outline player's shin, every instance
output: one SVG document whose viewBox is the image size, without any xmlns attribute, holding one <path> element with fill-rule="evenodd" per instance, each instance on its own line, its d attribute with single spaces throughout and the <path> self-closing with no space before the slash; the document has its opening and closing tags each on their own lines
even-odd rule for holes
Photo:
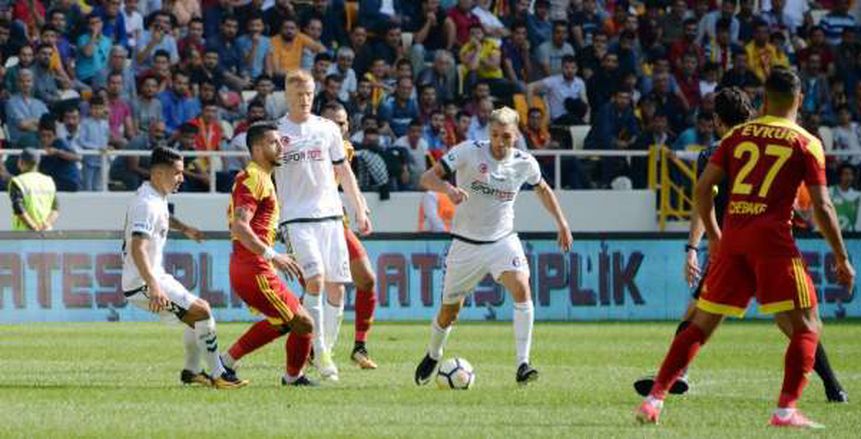
<svg viewBox="0 0 861 439">
<path fill-rule="evenodd" d="M 285 381 L 289 383 L 293 382 L 302 375 L 304 366 L 310 353 L 312 336 L 308 333 L 303 333 L 291 332 L 287 339 L 285 344 L 286 354 L 286 372 Z"/>
<path fill-rule="evenodd" d="M 440 325 L 436 316 L 432 321 L 431 330 L 431 335 L 427 354 L 434 360 L 439 360 L 442 356 L 445 343 L 451 331 L 451 324 L 443 329 Z"/>
<path fill-rule="evenodd" d="M 343 318 L 344 308 L 343 298 L 339 305 L 333 305 L 327 300 L 325 301 L 324 322 L 325 339 L 328 351 L 333 351 L 337 340 Z"/>
<path fill-rule="evenodd" d="M 368 290 L 360 289 L 357 286 L 355 300 L 355 342 L 364 343 L 371 326 L 376 305 L 376 295 L 373 289 Z"/>
<path fill-rule="evenodd" d="M 778 409 L 790 409 L 794 408 L 808 380 L 807 376 L 812 371 L 819 337 L 819 333 L 808 330 L 796 330 L 793 334 L 785 355 L 785 364 L 784 379 L 780 396 L 778 402 Z"/>
<path fill-rule="evenodd" d="M 313 294 L 309 293 L 304 296 L 303 305 L 312 319 L 314 327 L 313 342 L 313 347 L 316 356 L 328 352 L 325 340 L 325 330 L 324 313 L 322 301 L 324 300 L 321 294 Z"/>
<path fill-rule="evenodd" d="M 534 307 L 532 301 L 527 301 L 520 303 L 514 303 L 513 321 L 516 351 L 516 366 L 529 362 L 534 321 Z"/>
<path fill-rule="evenodd" d="M 267 320 L 261 320 L 252 325 L 229 349 L 226 355 L 221 355 L 225 365 L 230 368 L 235 368 L 235 364 L 242 358 L 279 337 L 285 333 L 285 330 L 281 327 L 273 325 Z"/>
<path fill-rule="evenodd" d="M 691 324 L 675 337 L 659 371 L 649 397 L 656 400 L 663 400 L 670 387 L 683 373 L 696 355 L 700 348 L 705 342 L 707 338 L 706 333 L 695 324 Z"/>
<path fill-rule="evenodd" d="M 186 326 L 184 330 L 183 339 L 184 344 L 185 360 L 184 369 L 196 373 L 201 372 L 200 364 L 201 356 L 201 352 L 197 340 L 197 336 L 194 330 L 190 327 Z"/>
<path fill-rule="evenodd" d="M 197 338 L 197 343 L 202 354 L 213 377 L 217 377 L 223 374 L 225 371 L 219 358 L 218 345 L 216 330 L 216 326 L 214 318 L 210 316 L 209 318 L 194 323 L 194 332 Z"/>
</svg>

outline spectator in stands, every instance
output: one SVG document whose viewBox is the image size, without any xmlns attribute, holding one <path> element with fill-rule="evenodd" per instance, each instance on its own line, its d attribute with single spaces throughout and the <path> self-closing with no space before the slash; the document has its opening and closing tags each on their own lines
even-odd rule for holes
<svg viewBox="0 0 861 439">
<path fill-rule="evenodd" d="M 404 0 L 392 0 L 388 1 L 380 0 L 362 0 L 359 5 L 358 21 L 360 25 L 374 32 L 385 33 L 386 29 L 393 25 L 398 26 L 410 24 L 410 18 L 408 14 L 411 2 Z"/>
<path fill-rule="evenodd" d="M 183 173 L 185 180 L 181 188 L 182 191 L 189 192 L 208 192 L 210 185 L 210 178 L 207 165 L 201 157 L 186 156 L 184 160 L 184 169 Z M 198 133 L 198 128 L 194 125 L 190 123 L 183 123 L 178 129 L 178 134 L 175 142 L 170 146 L 179 151 L 195 151 L 194 141 Z"/>
<path fill-rule="evenodd" d="M 736 43 L 731 41 L 730 32 L 731 20 L 725 19 L 719 19 L 716 24 L 715 37 L 709 40 L 706 45 L 705 56 L 708 62 L 717 63 L 721 73 L 727 72 L 733 66 L 733 53 L 741 52 L 744 49 Z"/>
<path fill-rule="evenodd" d="M 129 101 L 122 97 L 123 81 L 123 77 L 122 73 L 113 73 L 108 77 L 107 94 L 107 104 L 109 116 L 108 118 L 109 122 L 111 143 L 118 148 L 123 148 L 128 141 L 137 135 L 135 126 L 133 120 L 133 114 L 131 104 Z"/>
<path fill-rule="evenodd" d="M 601 66 L 589 79 L 587 83 L 587 91 L 588 101 L 592 108 L 599 109 L 603 107 L 610 99 L 614 91 L 618 86 L 621 79 L 618 69 L 618 56 L 614 53 L 607 52 L 602 59 Z M 592 112 L 593 122 L 597 112 Z"/>
<path fill-rule="evenodd" d="M 380 190 L 384 193 L 388 193 L 389 183 L 389 176 L 386 163 L 379 153 L 383 150 L 380 144 L 380 134 L 376 128 L 370 127 L 363 130 L 363 135 L 362 142 L 357 145 L 355 158 L 356 162 L 355 166 L 357 182 L 361 191 L 371 191 Z"/>
<path fill-rule="evenodd" d="M 58 78 L 55 72 L 51 67 L 51 59 L 54 49 L 50 44 L 43 43 L 38 46 L 36 61 L 32 67 L 34 83 L 33 88 L 33 95 L 44 102 L 48 107 L 52 106 L 60 100 L 60 93 L 58 85 Z"/>
<path fill-rule="evenodd" d="M 341 47 L 348 42 L 345 8 L 342 1 L 334 2 L 330 0 L 314 0 L 310 8 L 306 10 L 303 20 L 308 20 L 313 17 L 321 22 L 323 31 L 319 41 L 328 47 Z"/>
<path fill-rule="evenodd" d="M 94 13 L 98 14 L 102 20 L 103 24 L 102 30 L 102 34 L 110 40 L 113 45 L 119 45 L 123 47 L 129 47 L 124 16 L 120 12 L 120 0 L 104 0 L 101 6 L 97 6 L 94 10 Z"/>
<path fill-rule="evenodd" d="M 533 12 L 527 16 L 527 23 L 530 46 L 537 47 L 546 41 L 550 40 L 552 36 L 552 24 L 549 13 L 550 3 L 548 0 L 535 0 L 533 8 Z"/>
<path fill-rule="evenodd" d="M 720 82 L 720 88 L 729 87 L 735 87 L 744 88 L 751 85 L 756 86 L 762 83 L 753 72 L 748 67 L 748 55 L 743 51 L 734 54 L 732 67 L 729 71 L 725 72 Z"/>
<path fill-rule="evenodd" d="M 347 104 L 339 98 L 340 92 L 342 88 L 343 78 L 337 74 L 333 73 L 326 76 L 324 85 L 320 91 L 314 98 L 312 106 L 312 112 L 318 115 L 322 114 L 323 109 L 330 103 L 338 103 L 346 108 Z"/>
<path fill-rule="evenodd" d="M 684 27 L 678 25 L 688 19 L 693 15 L 688 8 L 688 4 L 686 0 L 672 0 L 669 12 L 664 14 L 659 20 L 659 25 L 661 29 L 662 39 L 662 43 L 667 47 L 674 42 L 683 38 L 684 32 Z"/>
<path fill-rule="evenodd" d="M 688 18 L 683 23 L 684 32 L 682 38 L 671 43 L 669 50 L 668 57 L 672 62 L 674 71 L 680 71 L 682 67 L 683 57 L 684 53 L 692 52 L 696 55 L 700 65 L 704 60 L 705 54 L 702 46 L 697 39 L 697 33 L 698 23 L 695 18 Z"/>
<path fill-rule="evenodd" d="M 591 149 L 629 150 L 636 142 L 639 132 L 639 127 L 631 103 L 631 97 L 629 92 L 618 88 L 614 93 L 612 100 L 599 109 L 592 127 L 585 140 L 585 148 Z M 612 179 L 622 174 L 628 162 L 623 158 L 605 158 L 601 162 L 601 179 L 599 184 L 603 187 L 607 187 Z"/>
<path fill-rule="evenodd" d="M 745 45 L 745 51 L 747 55 L 747 59 L 751 70 L 760 82 L 764 82 L 772 68 L 776 66 L 788 66 L 788 60 L 785 54 L 769 41 L 770 34 L 768 24 L 761 20 L 755 23 L 753 39 Z"/>
<path fill-rule="evenodd" d="M 457 4 L 448 11 L 448 14 L 444 22 L 446 49 L 450 50 L 455 47 L 458 48 L 466 44 L 470 37 L 470 28 L 476 24 L 480 24 L 479 19 L 472 12 L 474 5 L 474 0 L 457 0 Z"/>
<path fill-rule="evenodd" d="M 568 36 L 568 29 L 566 21 L 560 21 L 553 22 L 552 38 L 538 46 L 536 49 L 536 57 L 540 72 L 545 76 L 557 75 L 562 73 L 562 61 L 564 57 L 569 56 L 573 57 L 574 53 L 573 47 L 566 41 Z"/>
<path fill-rule="evenodd" d="M 429 85 L 419 88 L 419 118 L 423 123 L 429 121 L 432 113 L 440 109 L 441 108 L 437 96 L 436 89 L 432 86 Z"/>
<path fill-rule="evenodd" d="M 271 39 L 271 55 L 267 60 L 266 74 L 271 77 L 278 86 L 283 88 L 283 78 L 287 72 L 298 69 L 301 65 L 303 51 L 307 48 L 314 53 L 319 53 L 325 51 L 326 47 L 310 38 L 299 30 L 295 19 L 287 17 L 283 22 L 281 26 L 279 35 Z"/>
<path fill-rule="evenodd" d="M 200 0 L 163 0 L 163 10 L 169 11 L 175 18 L 179 27 L 187 27 L 193 18 L 202 18 L 201 4 Z"/>
<path fill-rule="evenodd" d="M 18 60 L 17 64 L 6 69 L 4 76 L 4 87 L 7 92 L 11 94 L 17 93 L 18 91 L 17 85 L 19 72 L 26 69 L 34 73 L 32 70 L 35 62 L 34 49 L 28 45 L 24 45 L 17 51 Z"/>
<path fill-rule="evenodd" d="M 109 76 L 115 73 L 120 74 L 122 79 L 121 94 L 123 99 L 130 100 L 136 96 L 136 82 L 133 70 L 127 67 L 126 63 L 128 52 L 124 47 L 116 45 L 111 48 L 107 67 L 97 72 L 94 78 L 93 83 L 94 87 L 107 87 Z M 169 58 L 165 57 L 163 66 L 162 68 L 169 71 Z M 167 72 L 159 71 L 155 74 L 164 74 Z"/>
<path fill-rule="evenodd" d="M 819 55 L 820 61 L 820 65 L 822 72 L 830 76 L 834 74 L 835 70 L 835 56 L 831 46 L 827 43 L 824 31 L 821 26 L 814 26 L 810 31 L 810 42 L 808 45 L 797 52 L 797 60 L 800 67 L 804 68 L 810 55 L 815 53 Z"/>
<path fill-rule="evenodd" d="M 42 149 L 42 156 L 39 162 L 39 171 L 53 179 L 57 190 L 64 192 L 76 192 L 80 189 L 81 177 L 78 165 L 82 158 L 70 146 L 56 135 L 56 123 L 53 117 L 48 114 L 39 119 L 38 135 L 39 139 L 39 145 Z"/>
<path fill-rule="evenodd" d="M 133 124 L 135 128 L 135 132 L 147 131 L 152 121 L 157 120 L 163 120 L 163 111 L 161 102 L 157 96 L 158 83 L 156 78 L 152 76 L 144 76 L 141 80 L 140 94 L 132 101 L 132 110 Z"/>
<path fill-rule="evenodd" d="M 99 96 L 94 96 L 90 102 L 89 116 L 83 118 L 79 126 L 78 144 L 83 150 L 98 151 L 104 153 L 109 147 L 110 134 L 106 102 Z M 82 191 L 97 191 L 102 190 L 104 182 L 102 176 L 102 157 L 98 155 L 84 155 L 82 162 Z"/>
<path fill-rule="evenodd" d="M 513 24 L 511 35 L 502 42 L 502 64 L 505 76 L 511 83 L 526 83 L 533 75 L 531 48 L 529 43 L 527 27 L 525 21 L 518 21 Z"/>
<path fill-rule="evenodd" d="M 861 208 L 861 193 L 854 188 L 856 180 L 857 168 L 850 164 L 844 163 L 838 167 L 838 183 L 829 187 L 829 194 L 834 206 L 840 225 L 841 230 L 845 232 L 853 232 L 861 229 L 861 224 L 859 224 L 859 208 Z"/>
<path fill-rule="evenodd" d="M 458 80 L 454 68 L 454 60 L 450 52 L 440 50 L 435 53 L 432 66 L 426 68 L 418 74 L 417 85 L 420 87 L 431 85 L 436 89 L 437 97 L 443 101 L 453 99 L 457 96 Z"/>
<path fill-rule="evenodd" d="M 861 134 L 858 122 L 852 120 L 852 115 L 848 106 L 842 106 L 837 109 L 837 125 L 832 129 L 833 141 L 832 151 L 843 151 L 855 153 L 853 155 L 842 159 L 856 167 L 861 165 Z"/>
<path fill-rule="evenodd" d="M 670 76 L 666 73 L 659 73 L 654 75 L 653 84 L 653 90 L 645 96 L 652 100 L 656 103 L 657 110 L 668 115 L 671 132 L 678 133 L 684 130 L 687 125 L 688 110 L 682 98 L 677 94 L 672 93 L 670 89 Z"/>
<path fill-rule="evenodd" d="M 606 33 L 598 32 L 592 36 L 592 44 L 576 52 L 577 62 L 582 74 L 581 76 L 587 81 L 591 78 L 593 74 L 601 68 L 601 64 L 604 57 L 609 52 L 608 38 Z"/>
<path fill-rule="evenodd" d="M 338 95 L 338 99 L 345 103 L 350 101 L 356 95 L 358 83 L 356 73 L 352 67 L 355 57 L 354 50 L 346 46 L 340 46 L 337 51 L 335 62 L 331 65 L 326 73 L 339 75 L 343 79 Z"/>
<path fill-rule="evenodd" d="M 121 11 L 125 25 L 127 36 L 126 38 L 128 47 L 132 53 L 134 53 L 143 30 L 143 15 L 137 10 L 138 4 L 138 0 L 124 0 L 124 6 Z"/>
<path fill-rule="evenodd" d="M 153 56 L 152 68 L 143 71 L 138 78 L 143 78 L 148 76 L 153 77 L 156 81 L 156 92 L 159 93 L 170 88 L 172 79 L 171 78 L 172 73 L 171 70 L 170 57 L 167 51 L 159 50 Z"/>
<path fill-rule="evenodd" d="M 171 32 L 172 28 L 170 15 L 162 11 L 156 11 L 149 18 L 150 22 L 147 30 L 143 32 L 137 44 L 137 52 L 135 58 L 139 71 L 147 68 L 151 66 L 153 61 L 152 56 L 160 50 L 164 50 L 168 54 L 170 63 L 175 64 L 179 62 L 179 55 L 176 41 Z"/>
<path fill-rule="evenodd" d="M 291 0 L 276 0 L 273 6 L 263 11 L 268 36 L 274 37 L 281 31 L 283 22 L 287 19 L 290 18 L 295 20 L 297 17 L 295 9 L 292 4 Z"/>
<path fill-rule="evenodd" d="M 542 110 L 536 107 L 531 107 L 528 111 L 527 121 L 525 125 L 524 134 L 527 148 L 531 150 L 541 150 L 556 147 L 558 147 L 558 143 L 553 140 L 548 129 L 544 121 L 544 114 Z M 548 170 L 553 168 L 553 157 L 537 157 L 539 164 L 541 164 L 545 174 L 549 175 Z"/>
<path fill-rule="evenodd" d="M 470 128 L 472 125 L 473 117 L 468 113 L 464 111 L 459 111 L 455 117 L 454 124 L 455 141 L 453 145 L 449 145 L 450 147 L 459 143 L 466 141 L 468 138 Z"/>
<path fill-rule="evenodd" d="M 489 117 L 494 108 L 493 104 L 490 98 L 483 98 L 478 102 L 475 114 L 472 118 L 466 135 L 466 140 L 473 141 L 485 141 L 489 140 Z"/>
<path fill-rule="evenodd" d="M 414 119 L 410 123 L 406 134 L 395 141 L 392 147 L 397 147 L 404 148 L 408 153 L 406 162 L 406 166 L 408 177 L 406 184 L 398 184 L 400 190 L 419 190 L 419 178 L 429 167 L 429 163 L 431 160 L 429 152 L 429 146 L 423 136 L 424 127 L 419 119 Z"/>
<path fill-rule="evenodd" d="M 861 42 L 856 41 L 856 31 L 852 28 L 845 28 L 842 37 L 840 44 L 835 49 L 837 70 L 845 80 L 851 78 L 847 73 L 855 71 L 858 67 L 859 54 L 861 54 Z"/>
<path fill-rule="evenodd" d="M 324 89 L 327 73 L 332 65 L 332 58 L 326 51 L 318 54 L 313 57 L 313 64 L 310 69 L 310 72 L 315 82 L 315 89 L 318 91 Z"/>
<path fill-rule="evenodd" d="M 144 156 L 119 156 L 115 158 L 111 166 L 110 175 L 111 180 L 118 181 L 122 184 L 122 189 L 128 191 L 135 191 L 143 181 L 149 178 L 149 155 Z M 127 144 L 125 149 L 131 151 L 149 151 L 158 147 L 167 146 L 166 130 L 164 122 L 158 119 L 153 119 L 149 125 L 144 127 L 144 130 Z"/>
<path fill-rule="evenodd" d="M 255 123 L 269 119 L 263 102 L 255 99 L 250 102 L 248 106 L 246 119 L 238 123 L 235 129 L 233 138 L 228 142 L 222 142 L 222 151 L 243 152 L 247 152 L 246 136 L 248 128 Z M 231 188 L 236 175 L 245 168 L 248 162 L 248 158 L 244 156 L 240 157 L 223 157 L 222 170 L 216 173 L 216 186 L 218 192 L 229 192 Z"/>
<path fill-rule="evenodd" d="M 234 16 L 229 15 L 222 18 L 219 34 L 207 38 L 207 50 L 204 56 L 204 64 L 210 71 L 215 69 L 205 61 L 213 49 L 218 53 L 218 70 L 223 78 L 223 84 L 236 91 L 242 90 L 251 84 L 248 76 L 243 75 L 244 66 L 247 61 L 237 40 L 238 28 L 238 19 Z"/>
<path fill-rule="evenodd" d="M 177 69 L 172 76 L 172 84 L 171 88 L 160 93 L 158 97 L 161 102 L 163 114 L 163 119 L 166 124 L 168 134 L 171 135 L 184 123 L 190 120 L 200 112 L 200 103 L 190 95 L 189 86 L 189 78 L 187 74 Z"/>
<path fill-rule="evenodd" d="M 316 18 L 312 17 L 304 21 L 301 28 L 302 32 L 309 37 L 312 41 L 319 41 L 322 34 L 322 22 Z M 317 53 L 307 47 L 302 51 L 301 68 L 305 70 L 311 70 L 320 58 L 321 54 L 327 56 L 329 62 L 331 62 L 331 56 L 329 56 L 328 52 Z"/>
<path fill-rule="evenodd" d="M 690 111 L 699 107 L 702 95 L 700 93 L 700 79 L 698 62 L 695 54 L 688 52 L 683 57 L 682 70 L 676 74 L 675 78 L 680 90 L 681 94 L 685 101 L 686 109 Z"/>
<path fill-rule="evenodd" d="M 841 41 L 841 37 L 846 29 L 855 29 L 857 26 L 856 19 L 848 13 L 850 2 L 849 0 L 834 0 L 832 10 L 822 18 L 819 24 L 825 31 L 828 41 L 832 45 L 838 45 Z"/>
<path fill-rule="evenodd" d="M 534 94 L 540 94 L 544 95 L 548 106 L 551 120 L 555 120 L 561 117 L 566 113 L 565 102 L 568 99 L 579 100 L 584 103 L 587 103 L 587 90 L 585 84 L 582 79 L 577 76 L 577 67 L 576 58 L 572 55 L 567 55 L 563 58 L 561 73 L 543 79 L 529 84 L 527 91 L 527 102 L 532 103 Z"/>
<path fill-rule="evenodd" d="M 574 13 L 569 20 L 571 24 L 571 34 L 575 46 L 578 51 L 592 44 L 592 40 L 594 35 L 603 31 L 605 27 L 604 21 L 605 17 L 603 13 L 598 9 L 596 0 L 584 0 L 583 5 L 581 10 Z"/>
<path fill-rule="evenodd" d="M 271 118 L 276 119 L 284 115 L 288 111 L 286 100 L 283 92 L 275 92 L 275 86 L 272 79 L 266 75 L 262 75 L 256 79 L 255 88 L 256 93 L 253 99 L 260 100 L 265 104 L 267 113 Z"/>
<path fill-rule="evenodd" d="M 394 96 L 390 97 L 384 104 L 380 106 L 379 113 L 380 118 L 384 125 L 382 131 L 384 132 L 391 130 L 395 138 L 405 135 L 409 124 L 411 120 L 419 117 L 418 105 L 413 97 L 413 82 L 411 78 L 403 77 L 398 80 Z"/>
<path fill-rule="evenodd" d="M 428 152 L 434 160 L 438 160 L 448 149 L 448 145 L 446 141 L 447 134 L 446 129 L 446 117 L 441 109 L 436 109 L 431 114 L 428 120 L 423 127 L 423 138 L 427 145 Z"/>
<path fill-rule="evenodd" d="M 697 29 L 697 42 L 704 44 L 708 41 L 715 39 L 717 34 L 717 23 L 722 20 L 726 20 L 730 22 L 730 40 L 733 45 L 739 42 L 739 38 L 740 22 L 734 16 L 736 8 L 738 4 L 738 0 L 723 0 L 720 5 L 719 9 L 708 13 L 699 21 Z"/>
<path fill-rule="evenodd" d="M 32 96 L 33 84 L 34 79 L 32 71 L 28 69 L 23 69 L 18 72 L 18 92 L 11 95 L 5 104 L 5 111 L 8 133 L 8 141 L 13 147 L 22 148 L 37 145 L 36 135 L 39 120 L 48 110 L 44 102 Z"/>
<path fill-rule="evenodd" d="M 619 61 L 619 69 L 620 73 L 623 77 L 628 74 L 634 74 L 639 76 L 641 73 L 640 60 L 640 56 L 637 49 L 638 45 L 636 33 L 630 30 L 624 30 L 620 36 L 617 43 L 609 48 L 612 52 L 616 53 Z"/>
<path fill-rule="evenodd" d="M 215 151 L 219 150 L 224 139 L 224 133 L 219 120 L 219 108 L 215 100 L 213 100 L 203 101 L 201 114 L 188 122 L 197 128 L 197 133 L 194 138 L 194 149 L 198 151 Z"/>
<path fill-rule="evenodd" d="M 46 44 L 53 48 L 50 61 L 50 66 L 51 70 L 56 76 L 61 85 L 67 85 L 63 88 L 69 88 L 73 82 L 69 76 L 69 72 L 74 70 L 70 67 L 74 62 L 74 58 L 71 45 L 56 29 L 49 25 L 45 25 L 42 29 L 39 41 L 39 45 Z"/>
<path fill-rule="evenodd" d="M 414 70 L 418 72 L 424 68 L 425 62 L 430 61 L 437 51 L 450 49 L 452 44 L 446 40 L 447 35 L 445 31 L 445 11 L 440 5 L 440 0 L 422 0 L 418 18 L 413 23 L 413 28 L 406 28 L 414 33 L 413 44 L 410 50 L 410 57 Z"/>
<path fill-rule="evenodd" d="M 698 151 L 711 145 L 715 142 L 714 117 L 712 113 L 698 112 L 696 119 L 696 125 L 682 132 L 677 139 L 672 145 L 673 150 L 678 151 Z"/>
<path fill-rule="evenodd" d="M 204 52 L 207 46 L 204 37 L 204 23 L 202 19 L 198 17 L 194 17 L 189 23 L 187 29 L 188 29 L 185 37 L 178 41 L 178 51 L 182 54 L 186 53 L 189 48 L 193 48 L 202 53 Z"/>
<path fill-rule="evenodd" d="M 821 63 L 821 59 L 819 53 L 810 53 L 801 74 L 803 99 L 801 107 L 801 111 L 808 113 L 814 113 L 819 114 L 823 121 L 829 122 L 833 122 L 833 118 L 831 104 L 830 100 L 831 96 L 827 76 L 822 72 Z"/>
</svg>

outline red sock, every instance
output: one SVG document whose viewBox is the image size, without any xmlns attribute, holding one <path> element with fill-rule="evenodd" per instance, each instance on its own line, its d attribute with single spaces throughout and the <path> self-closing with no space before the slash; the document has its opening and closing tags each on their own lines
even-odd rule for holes
<svg viewBox="0 0 861 439">
<path fill-rule="evenodd" d="M 676 335 L 656 377 L 650 396 L 657 399 L 663 399 L 671 386 L 681 375 L 696 355 L 701 346 L 705 343 L 707 337 L 703 331 L 696 325 L 692 324 Z"/>
<path fill-rule="evenodd" d="M 355 302 L 355 342 L 365 342 L 372 323 L 377 299 L 374 291 L 356 289 Z"/>
<path fill-rule="evenodd" d="M 267 344 L 277 338 L 283 335 L 280 328 L 273 325 L 266 320 L 262 320 L 252 325 L 230 348 L 228 352 L 231 357 L 237 361 L 246 355 Z"/>
<path fill-rule="evenodd" d="M 310 333 L 304 334 L 298 334 L 292 331 L 287 338 L 285 345 L 286 355 L 286 373 L 292 377 L 296 377 L 300 376 L 310 353 L 312 337 Z"/>
<path fill-rule="evenodd" d="M 813 368 L 819 336 L 816 332 L 804 331 L 797 332 L 792 336 L 785 355 L 785 367 L 783 384 L 778 403 L 778 408 L 794 408 L 808 381 L 807 377 Z"/>
</svg>

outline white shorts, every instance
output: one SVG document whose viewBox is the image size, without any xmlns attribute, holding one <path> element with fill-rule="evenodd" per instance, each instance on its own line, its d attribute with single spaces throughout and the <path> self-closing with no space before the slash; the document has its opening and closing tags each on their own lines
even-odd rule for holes
<svg viewBox="0 0 861 439">
<path fill-rule="evenodd" d="M 308 279 L 321 274 L 325 282 L 342 283 L 352 282 L 349 265 L 349 258 L 343 223 L 338 220 L 326 220 L 328 221 L 292 223 L 287 226 L 287 236 L 294 255 L 302 270 L 304 278 Z"/>
<path fill-rule="evenodd" d="M 158 279 L 158 284 L 170 302 L 166 309 L 158 313 L 163 323 L 175 323 L 179 322 L 198 298 L 198 297 L 190 293 L 183 285 L 168 274 L 163 274 Z M 125 297 L 129 303 L 137 307 L 148 311 L 150 302 L 148 288 L 144 286 L 131 296 Z"/>
<path fill-rule="evenodd" d="M 507 271 L 520 271 L 529 274 L 529 268 L 522 245 L 517 235 L 513 234 L 492 244 L 471 244 L 454 238 L 445 261 L 445 269 L 443 295 L 443 304 L 458 304 L 468 295 L 472 293 L 478 283 L 489 273 L 498 282 L 500 276 Z"/>
</svg>

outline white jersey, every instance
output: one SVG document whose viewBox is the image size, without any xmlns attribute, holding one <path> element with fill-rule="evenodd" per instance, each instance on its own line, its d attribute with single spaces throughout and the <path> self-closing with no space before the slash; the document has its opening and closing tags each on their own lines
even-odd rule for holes
<svg viewBox="0 0 861 439">
<path fill-rule="evenodd" d="M 156 191 L 148 182 L 144 182 L 139 188 L 127 208 L 124 230 L 123 255 L 122 287 L 124 291 L 134 290 L 145 284 L 133 260 L 130 247 L 133 235 L 139 235 L 148 238 L 145 245 L 146 253 L 154 275 L 158 277 L 164 273 L 163 262 L 163 252 L 169 229 L 169 212 L 167 198 Z"/>
<path fill-rule="evenodd" d="M 343 216 L 343 208 L 334 174 L 333 164 L 342 163 L 346 158 L 340 130 L 332 121 L 312 115 L 302 124 L 293 123 L 286 115 L 278 121 L 278 132 L 284 148 L 283 165 L 275 168 L 274 175 L 281 212 L 280 222 L 308 219 L 319 219 Z"/>
<path fill-rule="evenodd" d="M 515 199 L 524 182 L 534 186 L 542 180 L 539 165 L 532 155 L 523 151 L 512 149 L 507 158 L 497 161 L 491 154 L 489 142 L 473 142 L 469 141 L 455 146 L 451 151 L 444 155 L 440 163 L 447 172 L 456 174 L 457 186 L 465 190 L 469 195 L 468 199 L 456 207 L 452 227 L 452 234 L 471 240 L 485 242 L 497 241 L 513 232 Z"/>
</svg>

